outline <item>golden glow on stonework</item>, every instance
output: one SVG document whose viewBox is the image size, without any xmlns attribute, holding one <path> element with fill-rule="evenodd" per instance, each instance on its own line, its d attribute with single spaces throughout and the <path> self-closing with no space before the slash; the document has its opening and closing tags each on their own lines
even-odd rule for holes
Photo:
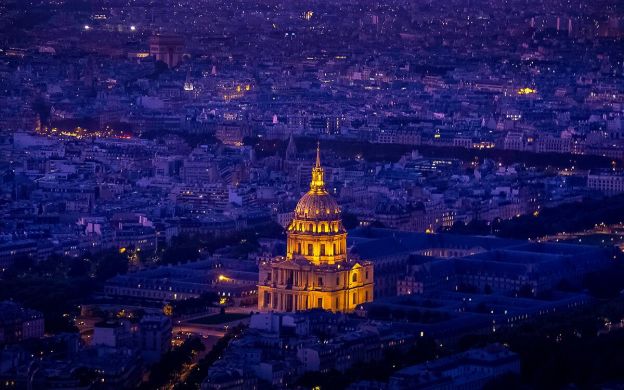
<svg viewBox="0 0 624 390">
<path fill-rule="evenodd" d="M 342 224 L 340 209 L 337 203 L 325 188 L 324 173 L 320 160 L 320 149 L 318 145 L 315 165 L 312 169 L 312 177 L 309 190 L 300 200 L 295 209 L 294 217 L 287 230 L 287 259 L 302 257 L 316 264 L 332 264 L 346 260 L 346 232 Z"/>
<path fill-rule="evenodd" d="M 352 261 L 348 259 L 346 238 L 347 233 L 342 224 L 340 208 L 331 195 L 325 190 L 324 171 L 320 163 L 320 150 L 317 145 L 316 163 L 313 168 L 309 191 L 299 201 L 294 212 L 294 217 L 287 229 L 287 248 L 285 257 L 277 257 L 268 262 L 262 262 L 259 268 L 258 309 L 262 311 L 284 311 L 288 312 L 318 308 L 335 312 L 351 312 L 359 305 L 373 300 L 373 264 L 368 261 Z"/>
<path fill-rule="evenodd" d="M 517 93 L 520 95 L 525 95 L 534 94 L 537 92 L 536 90 L 531 88 L 526 87 L 518 90 Z"/>
</svg>

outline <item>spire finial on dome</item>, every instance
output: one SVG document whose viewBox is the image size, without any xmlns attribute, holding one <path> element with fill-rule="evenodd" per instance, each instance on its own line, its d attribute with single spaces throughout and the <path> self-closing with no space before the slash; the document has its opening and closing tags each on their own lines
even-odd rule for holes
<svg viewBox="0 0 624 390">
<path fill-rule="evenodd" d="M 320 140 L 317 144 L 317 148 L 316 163 L 312 170 L 312 180 L 310 184 L 310 191 L 325 191 L 324 186 L 325 186 L 324 179 L 324 174 L 323 169 L 320 162 Z"/>
<path fill-rule="evenodd" d="M 320 168 L 321 167 L 320 160 L 320 141 L 317 141 L 316 162 L 316 168 Z"/>
</svg>

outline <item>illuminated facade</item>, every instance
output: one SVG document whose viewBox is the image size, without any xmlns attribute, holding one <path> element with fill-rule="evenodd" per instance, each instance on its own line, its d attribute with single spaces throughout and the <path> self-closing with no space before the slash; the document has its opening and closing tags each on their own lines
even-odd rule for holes
<svg viewBox="0 0 624 390">
<path fill-rule="evenodd" d="M 155 35 L 150 38 L 149 47 L 150 55 L 154 56 L 157 61 L 162 61 L 170 68 L 176 67 L 183 59 L 184 41 L 182 37 L 175 35 Z"/>
<path fill-rule="evenodd" d="M 350 312 L 359 304 L 373 300 L 373 266 L 371 262 L 348 257 L 346 241 L 347 233 L 342 224 L 340 208 L 334 199 L 325 189 L 324 172 L 320 164 L 319 151 L 317 147 L 316 165 L 312 170 L 312 178 L 309 191 L 299 200 L 294 212 L 294 217 L 287 229 L 287 248 L 285 257 L 280 256 L 260 264 L 258 295 L 258 306 L 260 311 L 271 311 L 290 312 L 309 309 L 320 308 L 334 312 Z"/>
</svg>

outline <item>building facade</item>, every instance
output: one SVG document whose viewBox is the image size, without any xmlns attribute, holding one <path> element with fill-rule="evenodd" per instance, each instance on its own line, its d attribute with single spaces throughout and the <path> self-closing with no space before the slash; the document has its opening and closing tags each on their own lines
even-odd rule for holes
<svg viewBox="0 0 624 390">
<path fill-rule="evenodd" d="M 312 170 L 310 189 L 299 201 L 295 209 L 293 218 L 287 229 L 287 248 L 285 257 L 280 256 L 261 263 L 259 268 L 258 307 L 260 311 L 271 311 L 290 312 L 318 308 L 335 312 L 348 312 L 354 310 L 357 305 L 373 300 L 373 266 L 371 262 L 350 257 L 347 250 L 347 232 L 342 224 L 341 211 L 337 203 L 325 188 L 324 171 L 320 164 L 320 153 L 318 147 L 316 163 Z"/>
<path fill-rule="evenodd" d="M 182 37 L 175 35 L 155 35 L 150 38 L 149 47 L 150 55 L 154 56 L 157 61 L 161 61 L 171 68 L 175 67 L 182 61 L 184 46 L 184 41 Z"/>
<path fill-rule="evenodd" d="M 590 189 L 597 190 L 609 195 L 619 194 L 624 192 L 624 172 L 620 171 L 603 169 L 604 170 L 593 170 L 588 174 L 587 181 L 587 187 Z"/>
</svg>

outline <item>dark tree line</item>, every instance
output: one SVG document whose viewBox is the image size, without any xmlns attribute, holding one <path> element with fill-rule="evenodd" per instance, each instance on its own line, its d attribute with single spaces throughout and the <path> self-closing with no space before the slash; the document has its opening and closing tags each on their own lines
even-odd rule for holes
<svg viewBox="0 0 624 390">
<path fill-rule="evenodd" d="M 508 220 L 496 220 L 490 223 L 480 220 L 474 220 L 467 224 L 460 222 L 455 223 L 448 231 L 452 233 L 486 235 L 493 234 L 501 237 L 522 239 L 531 238 L 536 238 L 561 232 L 569 232 L 580 231 L 592 228 L 597 224 L 611 224 L 624 222 L 624 194 L 602 199 L 585 199 L 581 202 L 565 204 L 541 210 L 537 216 L 527 214 Z"/>
<path fill-rule="evenodd" d="M 624 298 L 619 298 L 600 302 L 571 312 L 552 314 L 521 325 L 511 329 L 504 329 L 495 334 L 466 336 L 461 339 L 458 346 L 460 350 L 476 347 L 480 347 L 493 342 L 505 343 L 521 357 L 521 376 L 510 375 L 496 380 L 485 388 L 491 389 L 500 388 L 527 388 L 559 389 L 568 386 L 572 388 L 595 388 L 601 383 L 612 381 L 622 381 L 624 377 L 622 369 L 624 362 L 624 329 L 614 329 L 607 333 L 603 332 L 607 321 L 617 323 L 624 314 Z"/>
<path fill-rule="evenodd" d="M 142 383 L 139 389 L 157 389 L 171 382 L 175 382 L 178 378 L 185 365 L 192 363 L 194 355 L 199 352 L 205 349 L 201 339 L 194 337 L 187 340 L 180 346 L 164 354 L 160 360 L 151 367 L 148 381 Z"/>
<path fill-rule="evenodd" d="M 174 238 L 169 246 L 164 249 L 161 259 L 162 264 L 168 264 L 183 263 L 200 259 L 212 254 L 216 251 L 230 246 L 230 257 L 239 258 L 244 258 L 248 254 L 260 248 L 258 239 L 262 237 L 277 238 L 282 238 L 284 234 L 282 227 L 276 224 L 272 223 L 257 230 L 253 229 L 248 229 L 237 233 L 219 237 L 215 236 L 185 235 L 181 235 Z"/>
<path fill-rule="evenodd" d="M 116 251 L 107 251 L 97 254 L 88 254 L 74 258 L 65 256 L 53 255 L 47 259 L 37 263 L 33 259 L 26 257 L 16 259 L 15 264 L 4 272 L 0 281 L 0 300 L 12 300 L 18 302 L 26 307 L 38 310 L 44 314 L 46 331 L 52 333 L 67 331 L 77 331 L 72 321 L 72 317 L 77 311 L 77 305 L 87 297 L 101 287 L 104 281 L 118 274 L 125 274 L 128 269 L 128 259 Z"/>
<path fill-rule="evenodd" d="M 206 378 L 209 369 L 224 353 L 230 341 L 240 335 L 243 329 L 241 325 L 230 330 L 225 336 L 218 340 L 211 350 L 202 358 L 190 373 L 186 380 L 186 381 L 178 383 L 174 386 L 174 390 L 195 390 L 199 388 L 202 382 Z"/>
<path fill-rule="evenodd" d="M 351 159 L 358 155 L 362 157 L 367 161 L 390 162 L 395 162 L 406 153 L 416 150 L 425 157 L 446 158 L 451 158 L 469 162 L 477 160 L 491 159 L 506 165 L 520 163 L 528 166 L 568 168 L 574 166 L 579 169 L 606 168 L 611 167 L 612 159 L 603 156 L 548 153 L 538 153 L 498 149 L 470 149 L 458 147 L 426 145 L 376 144 L 364 141 L 335 139 L 330 142 L 322 143 L 322 148 L 344 158 Z M 273 156 L 276 152 L 283 154 L 289 140 L 265 140 L 257 138 L 246 138 L 245 144 L 254 146 L 258 157 Z M 296 144 L 299 151 L 306 150 L 312 151 L 316 146 L 317 138 L 301 137 L 296 139 Z"/>
</svg>

